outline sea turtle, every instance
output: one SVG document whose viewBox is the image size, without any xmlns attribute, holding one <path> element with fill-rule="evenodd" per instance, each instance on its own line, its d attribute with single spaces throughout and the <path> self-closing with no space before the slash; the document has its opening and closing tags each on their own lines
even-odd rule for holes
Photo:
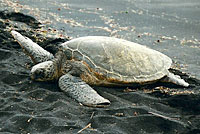
<svg viewBox="0 0 200 134">
<path fill-rule="evenodd" d="M 37 44 L 33 42 L 28 38 L 23 36 L 19 33 L 15 31 L 11 31 L 12 36 L 16 39 L 21 46 L 27 55 L 28 54 L 36 65 L 32 67 L 31 74 L 31 79 L 38 81 L 47 81 L 58 80 L 59 85 L 60 89 L 76 100 L 80 103 L 84 105 L 98 107 L 104 107 L 110 105 L 110 101 L 104 98 L 97 93 L 90 85 L 105 86 L 130 86 L 136 84 L 141 84 L 152 83 L 158 81 L 167 82 L 171 82 L 181 86 L 187 87 L 190 85 L 178 76 L 168 71 L 173 61 L 167 56 L 155 50 L 153 50 L 142 45 L 121 39 L 111 37 L 97 36 L 89 36 L 73 39 L 64 43 L 60 45 L 60 50 L 55 56 L 49 52 L 45 50 Z"/>
</svg>

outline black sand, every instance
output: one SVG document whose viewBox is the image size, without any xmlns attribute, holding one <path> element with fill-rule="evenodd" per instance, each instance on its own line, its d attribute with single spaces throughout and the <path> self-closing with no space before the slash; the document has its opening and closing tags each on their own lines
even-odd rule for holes
<svg viewBox="0 0 200 134">
<path fill-rule="evenodd" d="M 109 134 L 160 133 L 172 134 L 179 133 L 188 133 L 193 134 L 200 133 L 200 70 L 199 66 L 200 50 L 200 38 L 199 34 L 200 28 L 200 2 L 192 0 L 192 2 L 177 0 L 173 2 L 167 1 L 163 2 L 146 0 L 129 2 L 125 0 L 102 1 L 82 0 L 74 0 L 73 1 L 62 0 L 58 2 L 51 1 L 39 1 L 37 2 L 33 0 L 16 2 L 9 0 L 0 0 L 0 105 L 0 133 L 4 134 L 19 133 L 25 134 L 40 133 L 52 134 L 57 133 L 75 133 L 79 132 L 84 134 L 89 133 Z M 111 101 L 111 106 L 107 108 L 93 108 L 82 106 L 69 97 L 59 89 L 56 83 L 32 82 L 29 77 L 29 71 L 33 63 L 25 56 L 20 47 L 13 39 L 10 34 L 10 29 L 15 29 L 24 35 L 29 37 L 33 40 L 52 53 L 56 52 L 58 44 L 68 40 L 67 38 L 74 38 L 79 36 L 96 35 L 101 35 L 112 36 L 122 38 L 143 44 L 160 51 L 170 56 L 175 61 L 175 69 L 171 70 L 179 75 L 192 85 L 188 88 L 184 88 L 169 84 L 159 83 L 136 88 L 114 88 L 94 87 L 100 94 Z"/>
</svg>

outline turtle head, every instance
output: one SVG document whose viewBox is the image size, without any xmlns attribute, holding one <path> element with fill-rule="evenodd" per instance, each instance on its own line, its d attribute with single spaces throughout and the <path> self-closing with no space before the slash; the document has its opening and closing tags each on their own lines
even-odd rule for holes
<svg viewBox="0 0 200 134">
<path fill-rule="evenodd" d="M 50 81 L 55 79 L 57 75 L 56 74 L 57 70 L 56 72 L 56 67 L 54 65 L 53 61 L 47 61 L 40 63 L 34 66 L 33 67 L 31 70 L 31 79 L 37 81 Z"/>
</svg>

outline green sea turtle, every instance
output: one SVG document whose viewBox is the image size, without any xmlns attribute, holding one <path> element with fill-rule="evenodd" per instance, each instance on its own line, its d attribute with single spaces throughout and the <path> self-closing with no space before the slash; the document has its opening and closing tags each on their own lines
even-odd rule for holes
<svg viewBox="0 0 200 134">
<path fill-rule="evenodd" d="M 24 37 L 19 33 L 13 30 L 11 33 L 13 37 L 17 40 L 26 54 L 28 54 L 36 65 L 32 67 L 31 74 L 31 79 L 38 81 L 45 81 L 58 80 L 59 85 L 60 89 L 76 100 L 84 105 L 98 107 L 104 107 L 110 105 L 110 101 L 104 98 L 97 93 L 90 85 L 113 86 L 130 86 L 136 84 L 142 84 L 151 83 L 159 81 L 166 82 L 170 82 L 186 87 L 190 85 L 178 76 L 168 71 L 173 61 L 167 56 L 159 52 L 146 47 L 139 44 L 124 40 L 111 37 L 95 36 L 90 36 L 73 39 L 64 43 L 60 45 L 60 50 L 55 56 L 44 49 L 26 37 Z"/>
</svg>

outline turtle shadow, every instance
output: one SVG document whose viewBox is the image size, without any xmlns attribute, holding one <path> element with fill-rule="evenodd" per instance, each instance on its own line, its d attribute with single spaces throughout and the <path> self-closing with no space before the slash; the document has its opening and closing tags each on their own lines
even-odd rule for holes
<svg viewBox="0 0 200 134">
<path fill-rule="evenodd" d="M 142 94 L 146 94 L 153 97 L 165 99 L 169 98 L 176 97 L 181 99 L 183 95 L 184 96 L 191 96 L 200 95 L 200 90 L 199 92 L 200 84 L 200 80 L 190 76 L 190 75 L 187 74 L 175 69 L 170 69 L 170 71 L 174 73 L 176 75 L 178 75 L 183 79 L 191 85 L 188 87 L 184 87 L 171 83 L 162 82 L 158 81 L 154 83 L 144 84 L 145 85 L 135 84 L 131 86 L 120 86 L 106 87 L 104 86 L 100 87 L 94 86 L 94 87 L 100 94 L 104 94 L 104 92 L 111 94 L 119 95 L 125 93 L 130 93 L 132 92 Z"/>
</svg>

